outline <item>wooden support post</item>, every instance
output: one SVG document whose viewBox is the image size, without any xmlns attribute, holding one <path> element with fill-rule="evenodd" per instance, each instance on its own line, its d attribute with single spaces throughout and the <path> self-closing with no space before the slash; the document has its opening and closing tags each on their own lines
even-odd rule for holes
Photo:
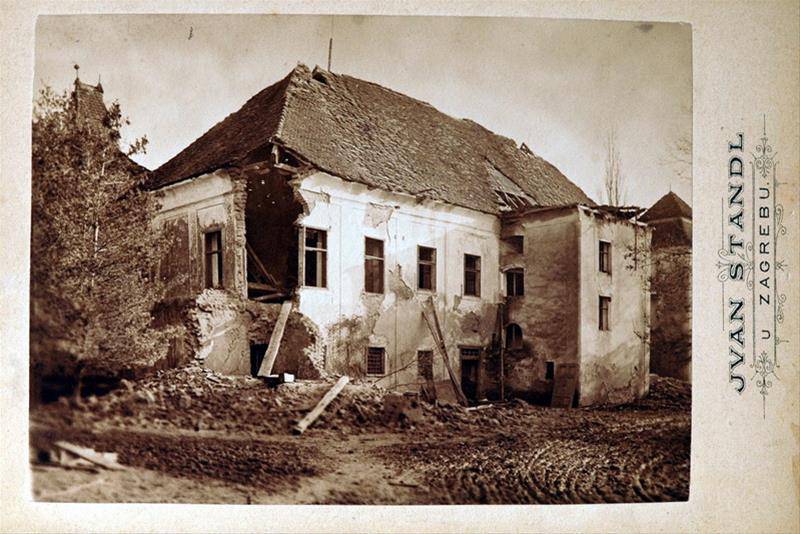
<svg viewBox="0 0 800 534">
<path fill-rule="evenodd" d="M 283 302 L 281 308 L 276 324 L 269 341 L 267 352 L 258 372 L 258 376 L 264 377 L 270 375 L 276 359 L 286 324 L 291 310 L 292 304 L 291 299 Z"/>
<path fill-rule="evenodd" d="M 349 376 L 342 376 L 336 383 L 323 397 L 311 411 L 292 429 L 295 434 L 302 434 L 321 414 L 325 409 L 339 394 L 349 381 Z"/>
<path fill-rule="evenodd" d="M 423 305 L 423 315 L 428 325 L 435 343 L 442 356 L 454 390 L 459 401 L 462 405 L 467 406 L 468 402 L 455 375 L 450 363 L 443 334 L 438 319 L 432 297 L 430 297 Z"/>
</svg>

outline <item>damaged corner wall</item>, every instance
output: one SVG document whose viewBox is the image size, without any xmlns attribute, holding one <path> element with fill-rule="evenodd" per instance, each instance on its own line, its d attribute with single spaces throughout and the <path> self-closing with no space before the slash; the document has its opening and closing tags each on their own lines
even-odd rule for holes
<svg viewBox="0 0 800 534">
<path fill-rule="evenodd" d="M 578 335 L 580 326 L 579 300 L 580 266 L 578 254 L 579 228 L 577 209 L 551 210 L 525 219 L 503 229 L 503 237 L 523 236 L 523 253 L 519 252 L 504 239 L 501 269 L 524 268 L 524 296 L 508 296 L 504 324 L 514 323 L 522 327 L 523 347 L 505 351 L 505 380 L 507 395 L 521 397 L 540 403 L 549 403 L 553 381 L 547 377 L 547 362 L 559 363 L 575 363 L 579 361 Z"/>
<path fill-rule="evenodd" d="M 235 375 L 250 375 L 252 370 L 251 347 L 255 345 L 268 345 L 282 304 L 267 304 L 247 301 L 226 291 L 209 289 L 202 292 L 190 305 L 185 315 L 194 358 L 202 366 L 222 374 Z M 273 368 L 274 373 L 289 372 L 300 378 L 311 379 L 320 378 L 324 373 L 318 333 L 313 323 L 298 313 L 292 312 L 285 328 L 276 362 Z"/>
<path fill-rule="evenodd" d="M 160 276 L 169 284 L 168 297 L 192 297 L 204 290 L 206 284 L 204 271 L 205 253 L 204 232 L 218 231 L 222 232 L 223 259 L 222 280 L 225 289 L 236 294 L 245 295 L 246 281 L 244 270 L 244 258 L 241 251 L 244 233 L 243 220 L 244 186 L 240 178 L 225 171 L 219 171 L 169 186 L 154 192 L 161 208 L 154 222 L 154 226 L 164 228 L 170 241 L 168 252 L 161 262 Z"/>
<path fill-rule="evenodd" d="M 581 288 L 580 373 L 580 404 L 617 404 L 631 401 L 647 394 L 649 387 L 649 358 L 650 310 L 649 277 L 650 230 L 646 226 L 615 218 L 610 215 L 590 210 L 580 209 Z M 599 240 L 611 243 L 611 274 L 599 271 Z M 611 298 L 609 313 L 609 330 L 599 330 L 599 299 L 601 295 Z"/>
<path fill-rule="evenodd" d="M 410 196 L 369 189 L 319 172 L 297 181 L 299 190 L 309 208 L 309 213 L 300 220 L 301 225 L 327 231 L 327 288 L 301 287 L 297 290 L 300 312 L 318 325 L 324 338 L 327 371 L 371 379 L 386 388 L 416 390 L 426 381 L 417 370 L 417 351 L 435 350 L 434 342 L 422 315 L 422 302 L 433 295 L 454 372 L 460 377 L 460 347 L 484 347 L 491 339 L 499 296 L 498 243 L 499 224 L 496 217 L 452 206 L 418 201 Z M 383 241 L 383 293 L 365 293 L 365 241 L 367 237 Z M 436 248 L 436 291 L 417 290 L 418 246 Z M 481 297 L 463 297 L 464 253 L 481 256 Z M 385 376 L 366 376 L 366 356 L 368 347 L 383 348 L 385 356 Z M 434 374 L 437 381 L 448 382 L 449 378 L 440 355 L 434 354 Z"/>
</svg>

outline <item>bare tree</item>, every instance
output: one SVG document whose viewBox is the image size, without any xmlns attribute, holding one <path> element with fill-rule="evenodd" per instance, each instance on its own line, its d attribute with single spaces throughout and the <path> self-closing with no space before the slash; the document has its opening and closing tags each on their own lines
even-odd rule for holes
<svg viewBox="0 0 800 534">
<path fill-rule="evenodd" d="M 606 143 L 606 157 L 604 183 L 607 204 L 613 206 L 620 206 L 625 203 L 626 191 L 626 187 L 624 174 L 622 173 L 620 156 L 617 144 L 616 132 L 613 128 L 609 133 Z"/>
</svg>

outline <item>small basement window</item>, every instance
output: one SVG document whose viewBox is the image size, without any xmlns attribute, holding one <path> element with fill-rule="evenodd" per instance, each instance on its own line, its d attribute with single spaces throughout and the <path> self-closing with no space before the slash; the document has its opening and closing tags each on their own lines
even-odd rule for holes
<svg viewBox="0 0 800 534">
<path fill-rule="evenodd" d="M 436 290 L 436 248 L 420 246 L 418 248 L 418 289 L 432 291 Z"/>
<path fill-rule="evenodd" d="M 598 319 L 599 329 L 603 331 L 607 331 L 610 330 L 610 325 L 609 318 L 611 297 L 601 296 L 599 298 L 599 315 Z"/>
<path fill-rule="evenodd" d="M 384 291 L 384 241 L 367 237 L 365 240 L 365 291 L 371 293 L 378 293 L 382 294 Z"/>
<path fill-rule="evenodd" d="M 222 243 L 222 230 L 215 230 L 204 233 L 205 263 L 205 288 L 215 288 L 222 287 L 223 283 L 223 266 Z"/>
<path fill-rule="evenodd" d="M 418 377 L 428 380 L 433 379 L 433 351 L 427 350 L 421 350 L 417 352 L 417 365 Z"/>
<path fill-rule="evenodd" d="M 604 273 L 611 274 L 611 243 L 606 241 L 599 241 L 599 271 Z"/>
<path fill-rule="evenodd" d="M 383 376 L 385 373 L 385 349 L 380 347 L 369 347 L 367 350 L 367 359 L 366 363 L 367 369 L 367 375 L 378 376 Z"/>
<path fill-rule="evenodd" d="M 465 254 L 464 257 L 464 295 L 471 296 L 475 296 L 479 297 L 481 293 L 481 260 L 480 256 Z"/>
<path fill-rule="evenodd" d="M 512 323 L 506 326 L 506 349 L 518 349 L 522 348 L 523 344 L 523 337 L 521 328 L 518 324 Z"/>
<path fill-rule="evenodd" d="M 303 228 L 303 244 L 304 252 L 303 257 L 304 263 L 303 267 L 304 271 L 303 278 L 305 286 L 316 287 L 327 287 L 327 231 L 309 228 Z"/>
<path fill-rule="evenodd" d="M 524 273 L 523 269 L 509 269 L 506 273 L 507 296 L 524 296 Z"/>
</svg>

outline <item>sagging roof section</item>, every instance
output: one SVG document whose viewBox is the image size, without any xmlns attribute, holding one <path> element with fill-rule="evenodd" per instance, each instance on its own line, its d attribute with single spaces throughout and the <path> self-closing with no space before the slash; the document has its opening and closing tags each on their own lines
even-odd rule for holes
<svg viewBox="0 0 800 534">
<path fill-rule="evenodd" d="M 254 96 L 241 109 L 230 115 L 153 173 L 151 186 L 157 188 L 240 162 L 251 152 L 269 143 L 277 144 L 293 152 L 319 169 L 344 179 L 387 191 L 400 192 L 494 214 L 504 211 L 496 193 L 497 173 L 521 190 L 533 205 L 542 206 L 572 203 L 595 204 L 586 194 L 549 163 L 530 152 L 519 148 L 512 140 L 495 134 L 472 121 L 453 118 L 422 102 L 372 83 L 317 68 L 313 72 L 301 63 L 285 78 Z"/>
</svg>

